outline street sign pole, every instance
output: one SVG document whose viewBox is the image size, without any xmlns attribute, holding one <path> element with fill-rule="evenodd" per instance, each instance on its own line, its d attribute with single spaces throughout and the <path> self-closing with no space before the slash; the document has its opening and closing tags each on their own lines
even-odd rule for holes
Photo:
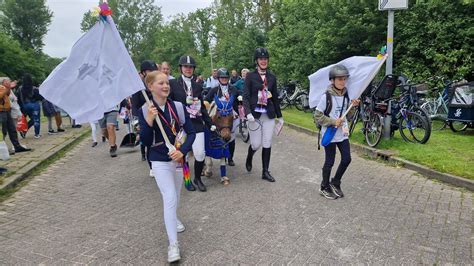
<svg viewBox="0 0 474 266">
<path fill-rule="evenodd" d="M 394 23 L 394 10 L 388 10 L 388 16 L 387 39 L 387 50 L 386 71 L 386 75 L 392 74 L 393 68 L 392 70 L 393 64 L 393 45 Z M 391 101 L 389 101 L 388 106 L 388 113 L 385 117 L 383 121 L 384 125 L 384 129 L 383 136 L 385 140 L 386 140 L 390 139 L 391 131 Z"/>
</svg>

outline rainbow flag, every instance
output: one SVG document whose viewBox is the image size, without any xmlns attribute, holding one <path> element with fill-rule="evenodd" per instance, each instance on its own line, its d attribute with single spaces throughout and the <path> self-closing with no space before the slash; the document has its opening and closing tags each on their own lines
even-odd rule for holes
<svg viewBox="0 0 474 266">
<path fill-rule="evenodd" d="M 183 171 L 183 175 L 184 183 L 187 190 L 192 189 L 192 185 L 190 175 L 191 177 L 190 172 L 189 166 L 186 162 L 185 158 L 184 157 L 182 161 Z"/>
</svg>

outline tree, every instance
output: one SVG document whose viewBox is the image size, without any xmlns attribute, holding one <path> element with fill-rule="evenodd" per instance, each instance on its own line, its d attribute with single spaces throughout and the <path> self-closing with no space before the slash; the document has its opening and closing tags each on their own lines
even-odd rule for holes
<svg viewBox="0 0 474 266">
<path fill-rule="evenodd" d="M 162 22 L 161 8 L 155 5 L 153 0 L 109 0 L 108 3 L 113 12 L 112 16 L 120 34 L 133 60 L 137 63 L 140 57 L 144 57 L 144 52 L 153 50 L 148 46 L 153 45 L 153 43 L 149 43 L 150 37 L 154 35 Z M 98 19 L 92 16 L 91 11 L 87 11 L 84 15 L 81 25 L 81 30 L 86 31 L 96 23 Z M 145 55 L 146 57 L 150 55 Z"/>
<path fill-rule="evenodd" d="M 451 1 L 447 2 L 437 1 L 419 1 L 410 5 L 409 9 L 396 15 L 394 63 L 396 73 L 404 73 L 413 80 L 422 81 L 433 76 L 443 76 L 449 79 L 458 79 L 465 78 L 472 81 L 474 72 L 472 40 L 474 39 L 473 19 L 474 4 L 463 1 Z"/>
<path fill-rule="evenodd" d="M 38 52 L 41 51 L 44 45 L 43 38 L 47 32 L 49 24 L 51 23 L 52 13 L 45 5 L 45 0 L 24 0 L 20 1 L 12 0 L 4 0 L 0 7 L 1 11 L 3 12 L 3 16 L 0 16 L 2 27 L 7 33 L 19 42 L 24 49 L 32 49 Z"/>
</svg>

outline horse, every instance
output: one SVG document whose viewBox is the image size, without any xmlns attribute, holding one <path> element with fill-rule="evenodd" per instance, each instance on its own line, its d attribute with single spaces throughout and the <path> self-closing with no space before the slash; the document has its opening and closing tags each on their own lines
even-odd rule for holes
<svg viewBox="0 0 474 266">
<path fill-rule="evenodd" d="M 212 162 L 211 158 L 220 159 L 220 164 L 221 182 L 225 185 L 229 185 L 229 179 L 226 174 L 226 158 L 228 158 L 230 154 L 228 144 L 230 142 L 233 125 L 234 116 L 233 105 L 234 97 L 232 94 L 227 101 L 219 99 L 216 94 L 214 101 L 211 105 L 209 113 L 212 123 L 216 126 L 216 130 L 206 132 L 206 160 L 204 174 L 208 177 L 212 176 Z"/>
</svg>

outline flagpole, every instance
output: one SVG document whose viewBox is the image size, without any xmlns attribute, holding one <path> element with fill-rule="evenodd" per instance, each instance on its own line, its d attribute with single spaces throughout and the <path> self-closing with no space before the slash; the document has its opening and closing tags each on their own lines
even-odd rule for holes
<svg viewBox="0 0 474 266">
<path fill-rule="evenodd" d="M 170 152 L 172 152 L 176 150 L 176 148 L 171 143 L 168 137 L 158 116 L 155 116 L 155 120 L 157 123 L 165 141 L 165 143 Z M 141 91 L 148 105 L 148 106 L 152 106 L 153 104 L 150 100 L 145 90 L 143 90 Z"/>
<path fill-rule="evenodd" d="M 387 58 L 387 55 L 386 55 L 381 59 L 382 61 L 377 68 L 371 75 L 369 79 L 367 79 L 365 84 L 363 84 L 363 88 L 367 88 L 367 87 L 377 74 L 379 71 L 381 67 Z M 345 118 L 348 113 L 353 106 L 352 102 L 344 114 L 340 117 L 341 119 Z M 365 90 L 360 90 L 360 94 L 355 99 L 359 98 L 361 93 Z"/>
</svg>

